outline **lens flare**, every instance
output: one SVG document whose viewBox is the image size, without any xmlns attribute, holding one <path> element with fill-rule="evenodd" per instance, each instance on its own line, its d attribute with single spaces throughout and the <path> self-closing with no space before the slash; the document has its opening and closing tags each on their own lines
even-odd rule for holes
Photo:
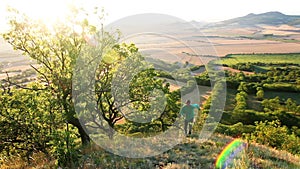
<svg viewBox="0 0 300 169">
<path fill-rule="evenodd" d="M 236 139 L 232 141 L 222 150 L 222 151 L 218 156 L 217 160 L 216 161 L 215 165 L 217 169 L 224 169 L 229 166 L 234 158 L 234 157 L 238 156 L 241 151 L 245 148 L 247 144 L 240 139 Z"/>
</svg>

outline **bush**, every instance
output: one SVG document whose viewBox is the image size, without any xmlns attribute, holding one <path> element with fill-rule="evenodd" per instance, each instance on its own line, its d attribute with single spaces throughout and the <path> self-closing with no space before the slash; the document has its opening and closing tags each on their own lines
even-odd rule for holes
<svg viewBox="0 0 300 169">
<path fill-rule="evenodd" d="M 251 134 L 247 136 L 250 136 L 250 140 L 254 141 L 258 143 L 270 146 L 276 148 L 289 151 L 290 152 L 294 154 L 300 154 L 300 148 L 299 146 L 300 138 L 295 135 L 294 133 L 290 134 L 289 133 L 288 128 L 285 126 L 281 126 L 281 123 L 278 120 L 274 121 L 270 121 L 272 122 L 267 121 L 263 122 L 258 122 L 254 123 L 256 124 L 255 131 Z"/>
<path fill-rule="evenodd" d="M 219 133 L 231 136 L 236 137 L 242 136 L 243 133 L 250 133 L 254 132 L 255 128 L 255 126 L 251 125 L 244 125 L 243 123 L 239 122 L 233 125 L 231 125 L 219 124 L 216 130 Z"/>
</svg>

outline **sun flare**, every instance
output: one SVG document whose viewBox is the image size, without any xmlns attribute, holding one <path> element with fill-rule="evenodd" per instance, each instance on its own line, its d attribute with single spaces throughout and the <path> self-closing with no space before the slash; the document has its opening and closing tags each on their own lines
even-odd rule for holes
<svg viewBox="0 0 300 169">
<path fill-rule="evenodd" d="M 27 1 L 19 0 L 15 0 L 7 1 L 9 0 L 5 0 L 0 3 L 1 7 L 0 15 L 1 13 L 2 17 L 0 19 L 4 20 L 8 15 L 9 17 L 9 12 L 7 12 L 7 7 L 11 7 L 16 9 L 22 13 L 26 14 L 26 15 L 35 20 L 39 20 L 43 22 L 48 26 L 50 26 L 54 24 L 57 20 L 63 21 L 69 13 L 68 13 L 70 8 L 70 4 L 74 4 L 72 0 L 42 0 L 44 1 L 38 0 L 25 0 Z"/>
</svg>

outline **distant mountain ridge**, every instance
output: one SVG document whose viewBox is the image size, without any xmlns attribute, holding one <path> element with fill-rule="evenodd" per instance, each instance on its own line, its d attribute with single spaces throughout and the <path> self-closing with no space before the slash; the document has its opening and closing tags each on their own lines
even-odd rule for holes
<svg viewBox="0 0 300 169">
<path fill-rule="evenodd" d="M 274 11 L 270 12 L 268 12 L 259 14 L 255 14 L 251 13 L 245 16 L 231 19 L 219 22 L 213 23 L 208 25 L 208 27 L 254 27 L 258 25 L 269 25 L 274 26 L 286 24 L 287 25 L 293 26 L 300 25 L 300 15 L 286 15 L 280 12 Z"/>
</svg>

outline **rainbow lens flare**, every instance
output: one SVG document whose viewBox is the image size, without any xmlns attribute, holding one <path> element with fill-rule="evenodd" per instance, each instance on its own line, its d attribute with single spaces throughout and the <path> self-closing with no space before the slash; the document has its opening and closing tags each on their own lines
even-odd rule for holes
<svg viewBox="0 0 300 169">
<path fill-rule="evenodd" d="M 224 169 L 229 166 L 234 158 L 235 157 L 246 147 L 246 143 L 244 142 L 240 139 L 236 139 L 232 141 L 222 150 L 222 151 L 218 156 L 218 157 L 216 161 L 215 165 L 217 169 Z"/>
</svg>

